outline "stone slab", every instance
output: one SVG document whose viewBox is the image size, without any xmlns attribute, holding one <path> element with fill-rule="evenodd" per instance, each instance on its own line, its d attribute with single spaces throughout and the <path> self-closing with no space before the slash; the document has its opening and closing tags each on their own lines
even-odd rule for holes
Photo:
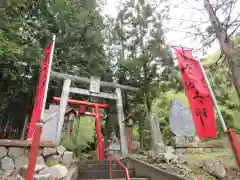
<svg viewBox="0 0 240 180">
<path fill-rule="evenodd" d="M 38 156 L 36 162 L 36 164 L 45 164 L 45 162 L 43 156 Z"/>
<path fill-rule="evenodd" d="M 19 169 L 24 166 L 28 164 L 28 157 L 24 155 L 22 156 L 20 156 L 14 159 L 15 164 L 15 168 L 18 169 Z"/>
<path fill-rule="evenodd" d="M 32 142 L 28 140 L 13 140 L 5 139 L 1 139 L 0 142 L 0 146 L 11 147 L 31 147 Z M 41 141 L 39 145 L 39 147 L 55 147 L 56 145 L 56 143 L 52 141 Z"/>
<path fill-rule="evenodd" d="M 63 178 L 65 178 L 68 172 L 68 169 L 66 167 L 59 164 L 51 167 L 46 168 L 39 172 L 39 174 L 53 174 L 51 175 L 55 178 L 60 178 L 58 179 Z"/>
<path fill-rule="evenodd" d="M 2 158 L 7 155 L 8 149 L 6 147 L 2 146 L 1 148 L 0 146 L 0 158 Z"/>
<path fill-rule="evenodd" d="M 43 156 L 46 157 L 48 156 L 57 154 L 57 152 L 56 148 L 44 148 L 43 151 Z"/>
<path fill-rule="evenodd" d="M 67 165 L 65 166 L 70 166 L 73 161 L 74 156 L 73 153 L 74 152 L 66 151 L 65 151 L 62 158 L 62 164 Z"/>
<path fill-rule="evenodd" d="M 2 159 L 1 160 L 1 169 L 7 171 L 9 171 L 14 170 L 15 166 L 12 158 L 7 156 L 6 156 Z"/>
<path fill-rule="evenodd" d="M 173 147 L 178 148 L 223 148 L 223 144 L 221 142 L 213 141 L 215 140 L 211 141 L 203 142 L 199 142 L 195 140 L 190 138 L 182 137 L 174 136 L 176 137 L 172 137 L 171 143 Z"/>
<path fill-rule="evenodd" d="M 36 174 L 38 175 L 34 175 L 34 180 L 48 180 L 53 179 L 52 175 L 50 174 Z"/>
<path fill-rule="evenodd" d="M 25 151 L 25 149 L 21 147 L 10 147 L 8 151 L 8 155 L 15 158 L 20 156 L 24 155 Z"/>
</svg>

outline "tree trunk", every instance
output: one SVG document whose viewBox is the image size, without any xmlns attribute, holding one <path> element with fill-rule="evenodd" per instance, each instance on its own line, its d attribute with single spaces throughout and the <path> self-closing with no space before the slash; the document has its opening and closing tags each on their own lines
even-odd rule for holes
<svg viewBox="0 0 240 180">
<path fill-rule="evenodd" d="M 27 132 L 27 129 L 29 116 L 30 115 L 26 114 L 23 128 L 21 136 L 21 140 L 24 140 L 26 132 Z"/>
<path fill-rule="evenodd" d="M 209 1 L 210 0 L 204 0 L 204 5 L 209 15 L 209 18 L 213 28 L 216 34 L 216 36 L 220 45 L 221 51 L 225 54 L 230 66 L 232 75 L 233 82 L 237 93 L 240 100 L 240 58 L 238 54 L 240 48 L 238 48 L 234 49 L 233 43 L 231 41 L 228 36 L 227 31 L 227 30 L 222 27 L 218 18 L 213 10 L 212 6 Z"/>
<path fill-rule="evenodd" d="M 239 99 L 240 97 L 240 47 L 234 49 L 235 51 L 235 52 L 232 59 L 231 60 L 231 64 L 232 76 L 235 88 L 237 92 Z"/>
</svg>

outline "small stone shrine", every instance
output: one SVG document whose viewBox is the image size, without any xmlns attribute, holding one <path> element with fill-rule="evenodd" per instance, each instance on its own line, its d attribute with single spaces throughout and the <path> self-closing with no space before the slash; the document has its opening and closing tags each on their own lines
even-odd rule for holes
<svg viewBox="0 0 240 180">
<path fill-rule="evenodd" d="M 115 157 L 119 157 L 121 153 L 120 141 L 119 138 L 118 139 L 115 132 L 111 132 L 108 142 L 108 149 L 107 147 L 108 152 L 115 156 Z"/>
</svg>

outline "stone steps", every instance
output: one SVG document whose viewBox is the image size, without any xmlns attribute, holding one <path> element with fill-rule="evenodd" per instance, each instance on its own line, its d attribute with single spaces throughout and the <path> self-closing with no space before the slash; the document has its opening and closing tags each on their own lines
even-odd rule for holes
<svg viewBox="0 0 240 180">
<path fill-rule="evenodd" d="M 110 165 L 108 164 L 101 164 L 103 165 L 95 164 L 82 164 L 80 165 L 79 166 L 79 172 L 94 170 L 108 170 L 110 169 Z M 112 170 L 123 170 L 123 169 L 120 165 L 116 164 L 112 164 Z"/>
<path fill-rule="evenodd" d="M 149 178 L 131 178 L 131 180 L 149 180 Z M 116 180 L 126 180 L 126 178 L 116 178 L 118 179 L 113 179 Z M 93 180 L 111 180 L 109 179 L 90 179 Z M 89 179 L 81 179 L 82 180 L 91 180 Z M 79 179 L 79 180 L 80 180 L 80 179 Z"/>
<path fill-rule="evenodd" d="M 90 171 L 79 172 L 78 176 L 80 180 L 81 179 L 109 179 L 110 175 L 110 171 L 108 170 L 88 170 Z M 125 174 L 125 170 L 112 170 L 112 178 L 114 179 L 121 178 L 125 178 L 126 176 Z M 128 170 L 130 178 L 133 178 L 135 174 L 133 169 L 129 170 L 131 169 Z"/>
<path fill-rule="evenodd" d="M 94 164 L 103 165 L 107 165 L 105 164 L 109 165 L 110 161 L 108 160 L 100 160 L 102 161 L 98 160 L 90 160 L 82 163 L 83 164 Z M 112 160 L 112 164 L 118 164 L 116 161 Z"/>
<path fill-rule="evenodd" d="M 78 165 L 78 179 L 81 180 L 106 180 L 110 179 L 110 161 L 108 160 L 98 161 L 100 160 L 90 160 L 92 161 L 87 161 Z M 116 161 L 112 160 L 112 170 L 111 168 L 112 179 L 117 180 L 125 180 L 126 178 L 126 173 L 125 171 Z M 135 176 L 135 170 L 133 169 L 128 169 L 129 176 L 131 179 L 132 180 L 148 180 L 148 178 L 139 178 Z"/>
</svg>

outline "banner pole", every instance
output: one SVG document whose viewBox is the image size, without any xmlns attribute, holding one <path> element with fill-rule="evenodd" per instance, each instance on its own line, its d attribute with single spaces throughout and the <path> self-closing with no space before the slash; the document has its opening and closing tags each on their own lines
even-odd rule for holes
<svg viewBox="0 0 240 180">
<path fill-rule="evenodd" d="M 46 86 L 44 94 L 43 102 L 42 106 L 41 117 L 40 115 L 41 119 L 42 120 L 43 120 L 44 112 L 46 104 L 47 94 L 49 85 L 50 77 L 51 69 L 52 65 L 53 55 L 55 44 L 56 35 L 53 35 L 52 42 L 53 43 L 52 46 L 52 50 L 50 52 L 49 67 L 46 80 Z"/>
<path fill-rule="evenodd" d="M 224 132 L 227 133 L 229 141 L 231 145 L 232 150 L 235 157 L 235 160 L 239 170 L 240 166 L 240 148 L 237 135 L 231 128 L 227 128 L 226 124 L 223 117 L 219 107 L 215 96 L 211 87 L 210 82 L 209 82 L 203 66 L 200 60 L 196 60 L 199 62 L 200 67 L 202 71 L 208 87 L 213 100 L 214 105 L 222 125 Z"/>
<path fill-rule="evenodd" d="M 26 176 L 25 180 L 33 180 L 34 178 L 35 167 L 36 165 L 37 160 L 38 152 L 40 141 L 41 133 L 43 124 L 42 119 L 43 121 L 43 115 L 45 107 L 46 98 L 47 96 L 48 86 L 50 74 L 51 67 L 53 56 L 54 46 L 55 42 L 55 38 L 56 36 L 54 34 L 53 38 L 52 47 L 49 55 L 50 55 L 48 71 L 46 79 L 46 85 L 45 90 L 43 96 L 43 102 L 40 117 L 40 119 L 37 119 L 36 126 L 33 135 L 31 147 L 28 163 L 27 171 L 26 172 Z"/>
<path fill-rule="evenodd" d="M 204 78 L 206 82 L 212 98 L 213 102 L 219 118 L 223 128 L 224 132 L 227 132 L 227 127 L 221 112 L 215 96 L 213 92 L 212 88 L 208 79 L 206 73 L 202 64 L 200 60 L 197 59 L 198 62 L 200 66 L 201 70 L 203 73 Z"/>
</svg>

